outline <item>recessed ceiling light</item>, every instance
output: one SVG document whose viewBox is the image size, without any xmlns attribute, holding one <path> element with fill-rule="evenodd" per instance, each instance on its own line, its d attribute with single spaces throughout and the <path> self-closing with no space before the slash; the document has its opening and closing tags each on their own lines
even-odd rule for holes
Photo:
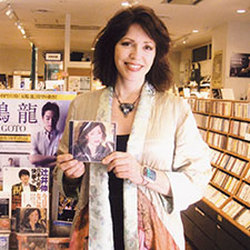
<svg viewBox="0 0 250 250">
<path fill-rule="evenodd" d="M 242 14 L 246 13 L 246 10 L 245 9 L 239 9 L 236 11 L 238 14 Z"/>
<path fill-rule="evenodd" d="M 123 1 L 121 2 L 121 6 L 126 7 L 132 7 L 132 6 L 137 4 L 140 2 L 137 0 L 126 0 L 128 1 Z"/>
<path fill-rule="evenodd" d="M 127 1 L 125 1 L 121 3 L 121 6 L 125 7 L 129 7 L 131 4 Z"/>
<path fill-rule="evenodd" d="M 198 33 L 200 31 L 196 29 L 195 29 L 191 31 L 194 33 Z"/>
<path fill-rule="evenodd" d="M 13 12 L 14 11 L 10 8 L 8 8 L 8 10 L 4 13 L 8 16 L 10 16 Z"/>
</svg>

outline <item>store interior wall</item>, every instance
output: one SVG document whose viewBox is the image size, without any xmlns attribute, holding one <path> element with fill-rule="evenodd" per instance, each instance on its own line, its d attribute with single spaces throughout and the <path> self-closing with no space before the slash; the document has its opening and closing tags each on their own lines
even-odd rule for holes
<svg viewBox="0 0 250 250">
<path fill-rule="evenodd" d="M 180 67 L 181 57 L 181 53 L 179 52 L 170 52 L 169 57 L 169 61 L 171 68 L 171 69 L 173 76 L 173 81 L 176 87 L 177 86 L 178 86 L 180 82 Z"/>
<path fill-rule="evenodd" d="M 7 75 L 13 75 L 14 70 L 15 71 L 31 71 L 31 62 L 32 48 L 26 50 L 13 48 L 12 49 L 0 48 L 0 67 L 1 71 L 0 73 L 3 73 Z M 37 64 L 38 68 L 38 75 L 43 75 L 44 73 L 44 59 L 41 50 L 40 52 L 38 48 L 38 60 Z"/>
<path fill-rule="evenodd" d="M 230 60 L 233 53 L 250 53 L 250 23 L 231 22 L 228 25 L 227 48 L 225 70 L 226 68 L 225 77 L 225 82 L 224 86 L 227 88 L 233 88 L 237 99 L 244 98 L 246 97 L 248 89 L 250 86 L 250 78 L 248 78 L 230 77 Z"/>
<path fill-rule="evenodd" d="M 222 84 L 224 88 L 233 88 L 235 97 L 238 100 L 245 97 L 250 84 L 249 78 L 229 77 L 230 67 L 230 59 L 233 53 L 249 53 L 250 35 L 250 23 L 235 22 L 225 24 L 214 29 L 212 35 L 212 55 L 217 51 L 223 51 L 222 76 Z M 0 48 L 0 65 L 1 73 L 4 73 L 8 75 L 12 75 L 14 71 L 30 71 L 31 67 L 31 50 L 12 49 Z M 175 52 L 171 51 L 169 60 L 173 74 L 173 79 L 176 86 L 184 86 L 189 80 L 192 63 L 192 48 L 186 48 L 181 51 Z M 200 61 L 201 67 L 201 74 L 203 77 L 212 73 L 212 60 Z M 44 64 L 43 51 L 38 49 L 38 75 L 44 75 Z"/>
<path fill-rule="evenodd" d="M 234 92 L 235 99 L 239 100 L 246 97 L 248 89 L 250 86 L 250 78 L 230 77 L 230 64 L 231 56 L 235 53 L 249 53 L 250 45 L 249 47 L 250 41 L 250 23 L 234 22 L 230 22 L 232 23 L 225 24 L 214 29 L 212 36 L 212 47 L 213 55 L 217 51 L 222 51 L 223 55 L 222 72 L 222 84 L 224 88 L 232 88 Z"/>
<path fill-rule="evenodd" d="M 30 71 L 31 67 L 31 50 L 11 49 L 0 49 L 0 65 L 1 73 L 4 73 L 8 75 L 12 75 L 14 71 Z M 169 56 L 169 60 L 171 68 L 173 75 L 173 81 L 176 86 L 182 86 L 185 82 L 189 80 L 191 67 L 190 60 L 191 62 L 191 55 L 192 49 L 186 49 L 186 50 L 174 52 L 170 52 Z M 38 49 L 38 75 L 40 76 L 44 74 L 44 59 L 43 54 L 44 52 Z M 211 73 L 211 64 L 210 60 L 201 62 L 202 67 L 201 68 L 202 75 L 206 75 Z M 189 61 L 188 70 L 185 77 L 183 75 L 182 68 L 183 62 L 187 62 L 185 61 Z M 93 52 L 86 52 L 85 50 L 84 54 L 91 57 Z"/>
</svg>

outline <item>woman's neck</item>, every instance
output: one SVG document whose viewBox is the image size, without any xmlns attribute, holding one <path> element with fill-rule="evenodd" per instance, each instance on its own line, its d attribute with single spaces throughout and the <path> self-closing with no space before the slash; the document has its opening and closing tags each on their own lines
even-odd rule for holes
<svg viewBox="0 0 250 250">
<path fill-rule="evenodd" d="M 34 231 L 35 229 L 35 223 L 34 222 L 30 222 L 31 229 Z"/>
<path fill-rule="evenodd" d="M 91 154 L 93 157 L 96 153 L 97 146 L 89 143 L 88 146 Z"/>
<path fill-rule="evenodd" d="M 141 83 L 129 82 L 123 82 L 117 81 L 116 85 L 115 86 L 115 91 L 117 95 L 118 95 L 121 100 L 125 101 L 129 101 L 134 99 L 140 95 L 142 87 L 144 83 L 144 81 L 141 82 Z"/>
</svg>

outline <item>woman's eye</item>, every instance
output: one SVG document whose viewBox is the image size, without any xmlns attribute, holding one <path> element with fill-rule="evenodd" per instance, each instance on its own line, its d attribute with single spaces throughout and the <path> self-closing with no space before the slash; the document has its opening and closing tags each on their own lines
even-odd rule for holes
<svg viewBox="0 0 250 250">
<path fill-rule="evenodd" d="M 123 46 L 127 46 L 131 45 L 131 42 L 129 42 L 125 41 L 120 44 Z"/>
<path fill-rule="evenodd" d="M 152 51 L 153 49 L 153 47 L 148 45 L 146 45 L 145 48 L 145 50 Z"/>
</svg>

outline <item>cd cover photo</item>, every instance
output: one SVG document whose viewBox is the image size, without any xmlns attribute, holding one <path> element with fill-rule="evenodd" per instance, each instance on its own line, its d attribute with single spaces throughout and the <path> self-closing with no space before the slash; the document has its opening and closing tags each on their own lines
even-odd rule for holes
<svg viewBox="0 0 250 250">
<path fill-rule="evenodd" d="M 85 162 L 89 162 L 100 163 L 107 155 L 116 150 L 116 123 L 111 123 L 96 121 L 82 121 L 84 120 L 79 121 L 73 120 L 69 122 L 69 152 L 73 155 L 75 159 Z"/>
</svg>

